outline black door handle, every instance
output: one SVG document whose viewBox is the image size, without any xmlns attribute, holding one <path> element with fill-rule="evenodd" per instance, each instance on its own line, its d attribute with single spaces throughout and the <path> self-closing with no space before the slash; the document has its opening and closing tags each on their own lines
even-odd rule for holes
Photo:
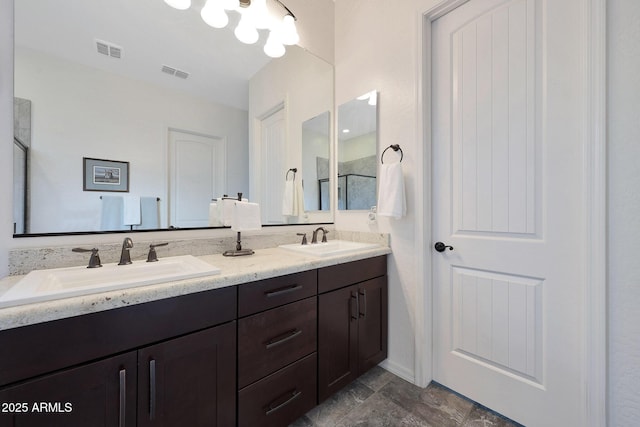
<svg viewBox="0 0 640 427">
<path fill-rule="evenodd" d="M 454 249 L 452 246 L 448 245 L 446 245 L 442 242 L 436 242 L 434 246 L 435 250 L 439 252 L 443 252 L 447 249 L 445 248 L 449 248 L 449 250 L 453 250 Z"/>
</svg>

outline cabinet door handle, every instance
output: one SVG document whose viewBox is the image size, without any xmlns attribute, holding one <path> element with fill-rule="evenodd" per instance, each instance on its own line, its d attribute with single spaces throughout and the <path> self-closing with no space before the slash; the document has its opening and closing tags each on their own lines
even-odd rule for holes
<svg viewBox="0 0 640 427">
<path fill-rule="evenodd" d="M 265 292 L 265 294 L 268 298 L 278 296 L 292 292 L 299 290 L 303 288 L 302 285 L 297 285 L 295 284 L 293 285 L 271 291 Z"/>
<path fill-rule="evenodd" d="M 361 295 L 363 299 L 363 303 L 358 306 L 363 309 L 360 311 L 359 309 L 359 316 L 363 318 L 367 317 L 366 316 L 367 308 L 366 289 L 360 289 L 358 293 L 360 297 Z"/>
<path fill-rule="evenodd" d="M 126 369 L 122 368 L 119 372 L 119 427 L 125 427 L 126 417 Z"/>
<path fill-rule="evenodd" d="M 351 294 L 351 301 L 350 299 L 351 307 L 351 318 L 352 320 L 356 320 L 358 319 L 359 307 L 358 294 L 356 291 L 352 291 Z"/>
<path fill-rule="evenodd" d="M 268 405 L 268 409 L 265 413 L 265 415 L 269 415 L 274 412 L 282 408 L 287 405 L 300 396 L 303 393 L 295 389 L 288 392 L 276 399 Z M 275 406 L 277 401 L 281 400 L 285 396 L 290 394 L 289 398 L 283 402 Z"/>
<path fill-rule="evenodd" d="M 266 350 L 284 343 L 294 338 L 302 333 L 302 330 L 297 329 L 293 329 L 268 341 L 266 344 Z"/>
<path fill-rule="evenodd" d="M 157 405 L 156 398 L 156 360 L 151 359 L 149 363 L 149 379 L 150 377 L 149 384 L 150 389 L 149 412 L 149 420 L 155 420 L 156 406 Z"/>
</svg>

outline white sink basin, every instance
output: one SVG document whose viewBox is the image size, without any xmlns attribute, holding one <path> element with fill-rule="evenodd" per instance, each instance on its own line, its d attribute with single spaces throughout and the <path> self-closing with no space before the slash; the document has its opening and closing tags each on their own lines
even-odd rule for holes
<svg viewBox="0 0 640 427">
<path fill-rule="evenodd" d="M 100 268 L 74 267 L 32 271 L 7 291 L 4 295 L 0 296 L 0 307 L 4 307 L 44 301 L 67 297 L 83 295 L 113 290 L 155 284 L 171 281 L 220 274 L 220 269 L 191 255 L 162 258 L 157 262 L 138 261 L 128 265 L 106 264 Z"/>
<path fill-rule="evenodd" d="M 280 245 L 279 247 L 284 249 L 302 254 L 324 257 L 348 254 L 348 253 L 377 248 L 380 248 L 380 245 L 372 243 L 366 243 L 338 240 L 333 240 L 325 243 L 321 243 L 302 245 L 298 243 L 294 244 Z"/>
</svg>

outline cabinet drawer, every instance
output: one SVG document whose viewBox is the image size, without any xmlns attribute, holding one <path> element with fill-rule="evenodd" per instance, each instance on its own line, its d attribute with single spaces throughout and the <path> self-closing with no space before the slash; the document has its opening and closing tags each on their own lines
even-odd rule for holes
<svg viewBox="0 0 640 427">
<path fill-rule="evenodd" d="M 374 278 L 386 275 L 387 271 L 387 261 L 386 256 L 381 256 L 370 258 L 343 264 L 336 265 L 322 268 L 318 270 L 318 292 L 322 293 L 326 292 Z"/>
<path fill-rule="evenodd" d="M 302 357 L 316 351 L 317 341 L 317 297 L 313 297 L 280 307 L 238 320 L 238 387 L 242 388 Z"/>
<path fill-rule="evenodd" d="M 238 316 L 242 317 L 312 296 L 317 294 L 317 270 L 307 271 L 255 282 L 239 286 L 239 303 Z"/>
<path fill-rule="evenodd" d="M 317 355 L 313 353 L 305 358 L 279 371 L 244 389 L 239 392 L 238 427 L 279 427 L 288 425 L 307 412 L 316 405 L 316 375 Z"/>
</svg>

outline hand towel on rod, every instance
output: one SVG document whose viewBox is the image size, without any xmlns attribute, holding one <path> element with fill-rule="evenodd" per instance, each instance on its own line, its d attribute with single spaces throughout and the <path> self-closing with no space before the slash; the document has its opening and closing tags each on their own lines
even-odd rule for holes
<svg viewBox="0 0 640 427">
<path fill-rule="evenodd" d="M 285 216 L 301 216 L 304 212 L 304 203 L 302 185 L 301 180 L 296 181 L 294 176 L 293 178 L 285 180 L 285 184 L 282 207 L 282 214 Z"/>
<path fill-rule="evenodd" d="M 101 196 L 102 201 L 101 218 L 101 231 L 110 231 L 127 229 L 123 224 L 123 200 L 122 196 Z"/>
<path fill-rule="evenodd" d="M 140 196 L 128 195 L 123 197 L 123 225 L 139 225 L 141 222 L 141 211 Z"/>
<path fill-rule="evenodd" d="M 160 229 L 158 197 L 152 197 L 146 196 L 144 197 L 140 197 L 140 211 L 141 221 L 139 227 L 136 227 L 136 229 Z"/>
<path fill-rule="evenodd" d="M 401 162 L 387 164 L 382 164 L 380 168 L 380 182 L 378 198 L 377 211 L 378 215 L 391 217 L 398 219 L 406 215 L 406 200 L 404 186 L 404 180 Z"/>
</svg>

